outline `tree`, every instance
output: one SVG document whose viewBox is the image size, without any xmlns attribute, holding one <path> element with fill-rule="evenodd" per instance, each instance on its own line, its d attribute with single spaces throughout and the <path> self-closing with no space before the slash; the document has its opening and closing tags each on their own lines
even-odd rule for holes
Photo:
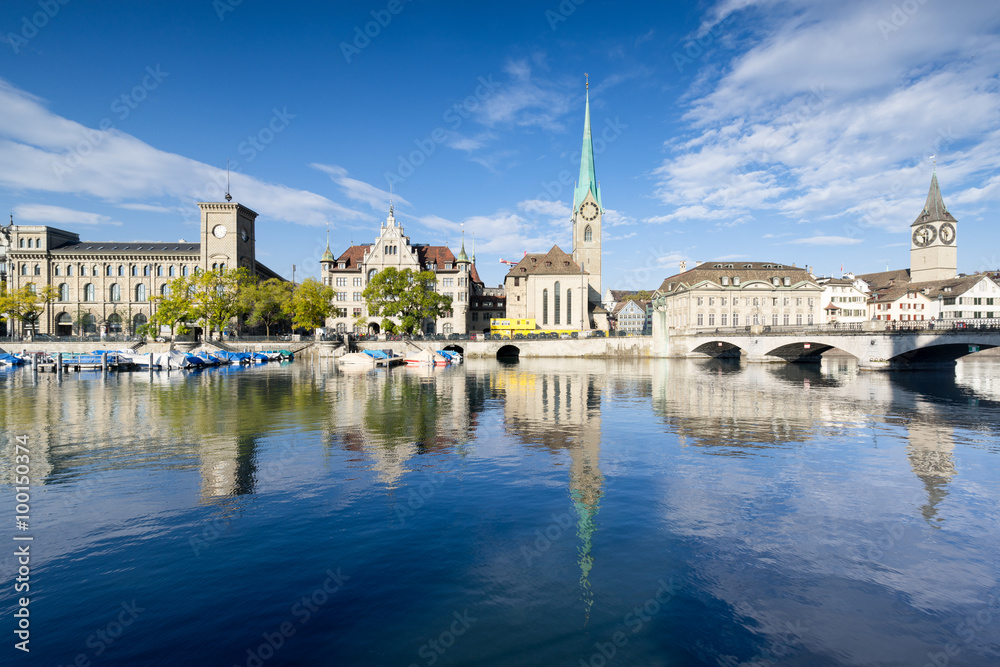
<svg viewBox="0 0 1000 667">
<path fill-rule="evenodd" d="M 271 278 L 248 286 L 244 291 L 244 297 L 248 314 L 247 323 L 253 326 L 261 324 L 265 325 L 266 335 L 270 337 L 270 328 L 278 322 L 288 319 L 291 309 L 293 294 L 293 287 L 291 283 L 277 278 Z"/>
<path fill-rule="evenodd" d="M 436 292 L 436 277 L 433 271 L 414 272 L 410 269 L 398 270 L 392 266 L 374 275 L 363 293 L 370 314 L 399 321 L 394 328 L 404 333 L 412 333 L 419 330 L 421 322 L 426 318 L 435 319 L 446 316 L 452 305 L 451 299 Z"/>
<path fill-rule="evenodd" d="M 149 299 L 157 304 L 156 309 L 148 323 L 156 326 L 158 331 L 160 326 L 169 326 L 172 337 L 175 333 L 175 329 L 178 324 L 194 319 L 193 287 L 191 279 L 182 276 L 174 279 L 167 284 L 167 293 L 153 296 Z"/>
<path fill-rule="evenodd" d="M 59 294 L 57 286 L 46 285 L 39 292 L 33 284 L 29 283 L 14 291 L 8 291 L 5 283 L 2 296 L 0 300 L 0 311 L 8 313 L 15 319 L 21 322 L 23 327 L 37 330 L 37 322 L 39 317 L 49 303 L 57 299 Z"/>
<path fill-rule="evenodd" d="M 323 325 L 327 317 L 331 316 L 334 312 L 333 300 L 335 293 L 333 289 L 325 286 L 314 278 L 309 278 L 294 287 L 289 313 L 292 318 L 293 327 L 298 328 L 314 329 Z"/>
<path fill-rule="evenodd" d="M 251 283 L 252 277 L 248 269 L 240 267 L 235 269 L 199 272 L 191 281 L 191 291 L 194 303 L 194 316 L 198 319 L 204 320 L 206 325 L 206 333 L 210 335 L 213 330 L 221 332 L 232 318 L 245 314 L 246 303 L 241 297 L 242 290 Z"/>
</svg>

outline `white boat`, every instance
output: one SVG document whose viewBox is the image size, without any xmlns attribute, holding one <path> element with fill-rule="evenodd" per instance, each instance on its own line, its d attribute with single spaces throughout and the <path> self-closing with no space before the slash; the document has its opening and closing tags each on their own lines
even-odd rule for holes
<svg viewBox="0 0 1000 667">
<path fill-rule="evenodd" d="M 426 349 L 422 349 L 405 356 L 405 363 L 409 366 L 446 366 L 449 362 L 445 357 Z"/>
</svg>

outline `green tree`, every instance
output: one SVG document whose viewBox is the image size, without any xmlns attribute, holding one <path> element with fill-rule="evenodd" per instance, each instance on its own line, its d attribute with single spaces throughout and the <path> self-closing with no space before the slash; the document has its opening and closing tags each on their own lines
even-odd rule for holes
<svg viewBox="0 0 1000 667">
<path fill-rule="evenodd" d="M 331 316 L 334 312 L 333 300 L 335 293 L 333 289 L 325 286 L 314 278 L 309 278 L 299 284 L 295 285 L 290 307 L 288 311 L 292 318 L 293 327 L 298 328 L 314 329 L 323 326 L 327 317 Z"/>
<path fill-rule="evenodd" d="M 435 319 L 446 316 L 452 305 L 451 299 L 436 292 L 436 277 L 433 271 L 414 272 L 410 269 L 398 270 L 392 266 L 374 275 L 363 293 L 370 315 L 393 319 L 397 323 L 393 328 L 404 333 L 412 333 L 418 330 L 422 321 L 426 318 Z M 382 327 L 387 329 L 385 319 Z"/>
<path fill-rule="evenodd" d="M 261 324 L 265 325 L 266 335 L 270 337 L 270 329 L 274 324 L 288 319 L 291 311 L 293 298 L 293 287 L 291 283 L 277 278 L 272 278 L 246 286 L 244 290 L 245 307 L 248 314 L 247 323 L 253 326 Z"/>
<path fill-rule="evenodd" d="M 246 303 L 241 294 L 247 285 L 251 284 L 252 276 L 247 268 L 240 267 L 235 269 L 208 271 L 204 271 L 193 277 L 191 288 L 194 304 L 194 314 L 197 319 L 204 320 L 206 333 L 210 336 L 213 330 L 221 332 L 233 318 L 245 314 Z"/>
<path fill-rule="evenodd" d="M 33 283 L 27 284 L 16 290 L 8 290 L 4 282 L 3 294 L 0 298 L 0 311 L 7 313 L 12 317 L 20 322 L 23 327 L 37 330 L 37 321 L 47 305 L 58 298 L 58 287 L 49 284 L 38 290 Z"/>
<path fill-rule="evenodd" d="M 150 319 L 149 324 L 155 325 L 157 333 L 160 326 L 168 326 L 173 337 L 178 324 L 195 319 L 194 310 L 193 285 L 190 278 L 182 276 L 168 282 L 166 294 L 155 295 L 150 298 L 156 305 L 155 311 Z M 178 334 L 185 331 L 177 331 Z"/>
</svg>

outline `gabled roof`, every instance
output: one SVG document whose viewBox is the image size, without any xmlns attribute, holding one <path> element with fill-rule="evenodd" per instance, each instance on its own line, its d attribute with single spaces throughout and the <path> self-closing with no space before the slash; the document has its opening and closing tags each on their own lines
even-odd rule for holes
<svg viewBox="0 0 1000 667">
<path fill-rule="evenodd" d="M 521 261 L 508 272 L 507 276 L 520 277 L 531 275 L 588 275 L 588 272 L 582 271 L 580 266 L 573 260 L 572 256 L 561 250 L 558 246 L 554 245 L 547 254 L 529 254 L 523 257 Z"/>
<path fill-rule="evenodd" d="M 910 273 L 909 269 L 898 269 L 889 271 L 858 275 L 857 278 L 866 282 L 873 291 L 890 285 L 891 284 L 908 283 L 910 279 Z"/>
<path fill-rule="evenodd" d="M 418 259 L 421 269 L 424 270 L 429 262 L 435 264 L 439 270 L 443 268 L 445 263 L 456 264 L 456 257 L 447 246 L 438 246 L 416 245 L 411 247 L 417 252 Z"/>
<path fill-rule="evenodd" d="M 179 253 L 196 255 L 200 253 L 200 243 L 167 243 L 139 242 L 135 243 L 109 242 L 81 242 L 61 246 L 50 251 L 52 255 L 85 253 L 132 254 L 172 254 Z"/>
<path fill-rule="evenodd" d="M 961 295 L 967 292 L 983 279 L 988 277 L 981 274 L 957 277 L 948 279 L 910 283 L 910 288 L 919 291 L 932 299 L 938 298 L 938 296 L 947 297 L 952 297 Z"/>
<path fill-rule="evenodd" d="M 934 172 L 925 205 L 923 209 L 911 226 L 916 226 L 930 222 L 943 221 L 958 222 L 945 207 L 935 172 Z"/>
<path fill-rule="evenodd" d="M 617 303 L 612 313 L 616 315 L 630 304 L 635 304 L 639 309 L 645 313 L 647 306 L 650 302 L 645 300 L 627 299 Z"/>
<path fill-rule="evenodd" d="M 342 261 L 345 265 L 345 269 L 358 270 L 360 264 L 363 259 L 365 252 L 373 246 L 369 244 L 351 246 L 340 256 L 336 260 L 337 265 L 333 268 L 338 268 Z"/>
</svg>

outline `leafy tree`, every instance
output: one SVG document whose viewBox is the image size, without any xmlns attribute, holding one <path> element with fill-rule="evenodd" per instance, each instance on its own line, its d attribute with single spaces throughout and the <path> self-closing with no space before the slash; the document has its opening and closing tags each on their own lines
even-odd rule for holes
<svg viewBox="0 0 1000 667">
<path fill-rule="evenodd" d="M 314 278 L 309 278 L 299 284 L 295 285 L 290 307 L 288 311 L 292 318 L 293 327 L 298 328 L 314 329 L 323 325 L 327 317 L 331 316 L 335 310 L 333 303 L 335 293 L 333 289 L 325 286 Z"/>
<path fill-rule="evenodd" d="M 275 324 L 288 318 L 291 311 L 293 292 L 292 284 L 277 278 L 272 278 L 249 285 L 244 291 L 244 297 L 248 314 L 247 323 L 253 326 L 261 324 L 265 325 L 266 335 L 270 336 L 270 328 Z"/>
<path fill-rule="evenodd" d="M 25 327 L 37 330 L 37 322 L 39 317 L 49 303 L 57 299 L 59 295 L 58 288 L 52 285 L 47 285 L 38 291 L 34 284 L 27 284 L 16 290 L 8 290 L 5 282 L 3 291 L 0 297 L 0 311 L 8 313 Z"/>
<path fill-rule="evenodd" d="M 166 295 L 154 295 L 149 299 L 157 304 L 156 309 L 149 322 L 151 325 L 155 325 L 157 333 L 160 326 L 168 326 L 173 337 L 178 324 L 194 319 L 194 306 L 192 278 L 181 276 L 170 281 L 167 285 L 168 291 Z M 184 331 L 177 331 L 177 333 L 184 333 Z"/>
<path fill-rule="evenodd" d="M 225 270 L 205 271 L 194 276 L 191 282 L 191 292 L 194 304 L 193 313 L 196 319 L 204 320 L 206 332 L 210 335 L 213 330 L 221 332 L 232 318 L 245 314 L 246 303 L 241 297 L 242 290 L 251 283 L 252 275 L 244 266 L 235 269 Z"/>
<path fill-rule="evenodd" d="M 410 269 L 399 270 L 391 266 L 376 274 L 369 283 L 363 293 L 370 314 L 387 318 L 392 318 L 395 323 L 392 329 L 386 326 L 387 322 L 383 319 L 383 328 L 409 333 L 419 330 L 421 322 L 426 318 L 436 319 L 445 316 L 451 308 L 452 302 L 450 298 L 435 292 L 436 277 L 433 271 L 414 272 Z"/>
</svg>

